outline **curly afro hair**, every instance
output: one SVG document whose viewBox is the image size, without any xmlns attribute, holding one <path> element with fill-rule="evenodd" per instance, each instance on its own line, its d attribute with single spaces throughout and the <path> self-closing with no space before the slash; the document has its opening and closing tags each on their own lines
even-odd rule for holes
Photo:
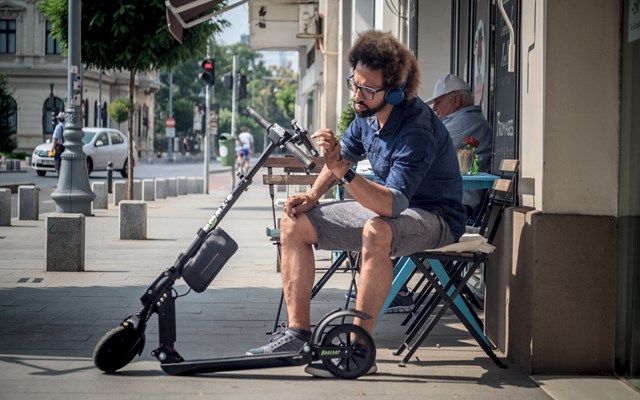
<svg viewBox="0 0 640 400">
<path fill-rule="evenodd" d="M 420 83 L 420 70 L 415 56 L 400 42 L 391 34 L 391 33 L 374 30 L 367 30 L 359 34 L 357 40 L 351 48 L 348 55 L 348 61 L 354 70 L 359 62 L 374 70 L 383 70 L 384 84 L 389 88 L 399 87 L 404 83 L 404 90 L 405 98 L 415 96 Z"/>
</svg>

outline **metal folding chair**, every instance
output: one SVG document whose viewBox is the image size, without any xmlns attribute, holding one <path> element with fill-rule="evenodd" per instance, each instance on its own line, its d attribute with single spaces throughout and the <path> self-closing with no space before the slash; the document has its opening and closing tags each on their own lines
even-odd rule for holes
<svg viewBox="0 0 640 400">
<path fill-rule="evenodd" d="M 481 264 L 487 261 L 490 253 L 495 249 L 493 242 L 500 224 L 504 210 L 510 203 L 509 199 L 513 198 L 513 188 L 517 170 L 519 164 L 518 160 L 503 160 L 500 167 L 501 177 L 495 181 L 491 190 L 487 209 L 479 225 L 479 233 L 465 233 L 459 242 L 436 249 L 425 250 L 406 258 L 396 266 L 396 279 L 406 279 L 417 269 L 423 274 L 433 292 L 429 301 L 418 315 L 409 330 L 408 335 L 394 354 L 401 355 L 405 349 L 409 350 L 400 363 L 401 367 L 406 364 L 445 313 L 450 308 L 489 357 L 500 367 L 504 366 L 493 351 L 493 346 L 484 334 L 481 320 L 465 300 L 460 295 L 466 286 L 469 279 Z"/>
</svg>

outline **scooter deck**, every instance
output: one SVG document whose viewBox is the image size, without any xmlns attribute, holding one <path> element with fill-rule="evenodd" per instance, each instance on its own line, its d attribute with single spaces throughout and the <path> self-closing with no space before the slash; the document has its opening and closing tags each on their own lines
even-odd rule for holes
<svg viewBox="0 0 640 400">
<path fill-rule="evenodd" d="M 259 355 L 230 357 L 222 358 L 185 361 L 177 363 L 161 363 L 161 367 L 167 374 L 174 375 L 191 375 L 207 373 L 242 370 L 281 367 L 306 365 L 312 361 L 312 353 L 286 352 L 282 353 Z"/>
</svg>

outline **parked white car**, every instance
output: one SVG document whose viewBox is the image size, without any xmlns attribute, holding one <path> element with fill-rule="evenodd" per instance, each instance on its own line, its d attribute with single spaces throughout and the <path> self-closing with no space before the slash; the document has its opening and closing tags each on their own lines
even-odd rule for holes
<svg viewBox="0 0 640 400">
<path fill-rule="evenodd" d="M 107 170 L 107 163 L 111 160 L 114 170 L 120 171 L 122 177 L 127 177 L 127 162 L 128 158 L 127 150 L 128 148 L 126 135 L 116 129 L 104 128 L 87 127 L 82 129 L 84 134 L 82 141 L 84 143 L 83 150 L 87 157 L 87 168 L 89 175 L 94 171 Z M 39 176 L 45 176 L 46 172 L 55 172 L 54 159 L 48 155 L 52 147 L 52 142 L 47 142 L 39 145 L 34 149 L 32 157 L 31 166 L 36 171 Z M 138 150 L 134 141 L 133 158 L 134 156 L 134 166 L 137 161 Z"/>
</svg>

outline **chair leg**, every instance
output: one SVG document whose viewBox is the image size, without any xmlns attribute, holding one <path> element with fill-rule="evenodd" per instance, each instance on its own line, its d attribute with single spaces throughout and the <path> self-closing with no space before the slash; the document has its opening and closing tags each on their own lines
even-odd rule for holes
<svg viewBox="0 0 640 400">
<path fill-rule="evenodd" d="M 423 273 L 422 280 L 427 280 L 425 287 L 415 304 L 414 308 L 414 312 L 407 316 L 406 321 L 408 321 L 411 317 L 416 315 L 415 310 L 422 305 L 423 302 L 428 299 L 426 306 L 422 310 L 407 329 L 404 334 L 408 334 L 415 329 L 416 325 L 418 325 L 420 321 L 426 317 L 430 316 L 437 305 L 439 300 L 437 293 L 434 293 L 434 289 L 425 276 L 425 271 L 421 270 Z M 455 275 L 451 271 L 456 265 L 454 262 L 450 261 L 443 266 L 451 276 Z M 403 320 L 403 326 L 405 323 Z"/>
<path fill-rule="evenodd" d="M 407 336 L 401 345 L 394 353 L 395 355 L 399 355 L 407 348 L 412 348 L 410 344 L 422 328 L 432 315 L 435 310 L 442 300 L 442 296 L 438 289 L 442 287 L 436 274 L 428 268 L 424 267 L 424 261 L 417 258 L 412 258 L 425 277 L 429 282 L 430 287 L 436 290 L 431 297 L 428 302 L 406 332 Z M 453 272 L 448 272 L 453 276 L 461 270 L 462 266 L 458 265 L 456 269 L 456 263 L 452 263 L 448 266 L 453 268 Z M 447 294 L 455 281 L 453 280 L 449 280 L 442 290 Z M 432 327 L 427 329 L 431 331 Z"/>
<path fill-rule="evenodd" d="M 409 347 L 409 351 L 400 363 L 400 366 L 405 366 L 424 340 L 430 333 L 449 307 L 450 307 L 457 317 L 486 353 L 499 367 L 504 368 L 504 366 L 494 353 L 492 348 L 471 323 L 467 317 L 463 314 L 458 306 L 454 301 L 459 295 L 477 268 L 481 260 L 477 260 L 471 266 L 468 271 L 455 286 L 447 285 L 455 280 L 451 279 L 443 288 L 432 274 L 426 274 L 427 278 L 432 284 L 444 303 L 439 311 L 413 344 L 409 345 L 410 341 L 405 342 L 404 346 Z M 455 290 L 449 296 L 449 290 L 446 286 L 455 287 Z M 416 262 L 420 262 L 420 265 L 425 266 L 417 257 L 411 257 Z"/>
<path fill-rule="evenodd" d="M 314 286 L 311 294 L 311 298 L 314 298 L 317 294 L 329 280 L 333 275 L 341 266 L 343 262 L 347 259 L 349 251 L 342 251 L 339 256 L 335 259 L 329 268 L 318 281 Z"/>
<path fill-rule="evenodd" d="M 312 288 L 311 298 L 313 299 L 334 274 L 341 266 L 344 261 L 348 258 L 351 265 L 356 265 L 354 260 L 359 256 L 355 258 L 351 256 L 350 252 L 346 251 L 342 251 L 338 257 L 334 260 L 329 268 Z M 280 318 L 284 302 L 284 293 L 282 290 L 279 303 L 274 322 L 272 333 L 276 331 L 280 323 Z M 278 253 L 277 260 L 279 266 L 280 258 L 280 249 L 278 246 Z M 352 285 L 355 279 L 354 275 L 351 285 Z"/>
</svg>

